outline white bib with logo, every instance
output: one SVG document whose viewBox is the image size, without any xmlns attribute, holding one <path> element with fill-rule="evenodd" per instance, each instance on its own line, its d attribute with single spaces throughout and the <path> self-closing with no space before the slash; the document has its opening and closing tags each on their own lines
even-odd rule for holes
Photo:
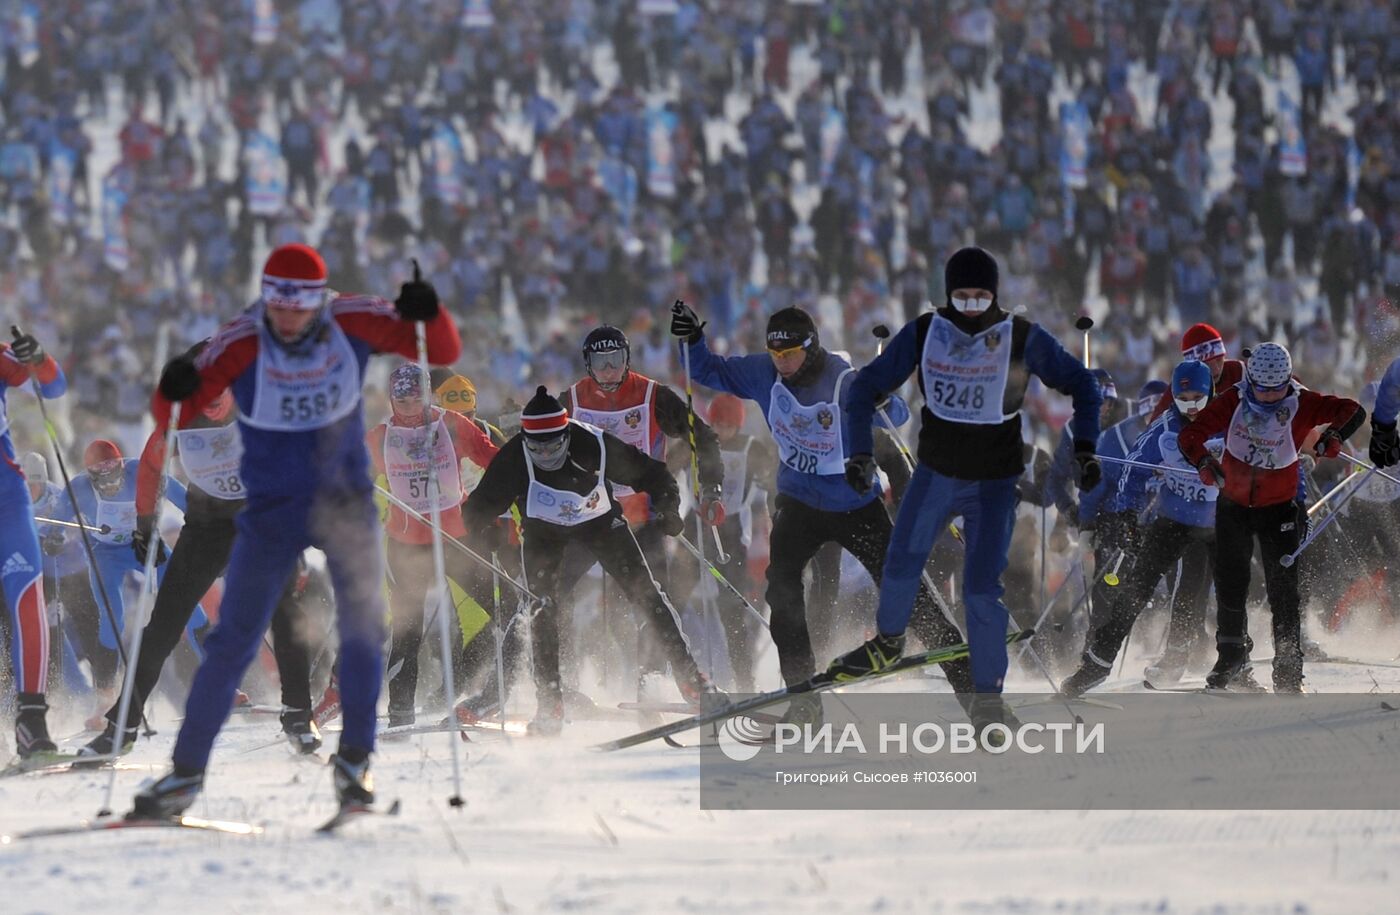
<svg viewBox="0 0 1400 915">
<path fill-rule="evenodd" d="M 1356 498 L 1366 502 L 1378 504 L 1386 504 L 1400 499 L 1400 485 L 1381 476 L 1377 473 L 1372 473 L 1359 487 L 1356 493 Z"/>
<path fill-rule="evenodd" d="M 606 515 L 611 511 L 612 505 L 605 486 L 606 452 L 602 432 L 595 430 L 600 450 L 600 462 L 597 483 L 592 491 L 582 495 L 566 490 L 555 489 L 535 480 L 534 463 L 525 455 L 529 483 L 525 508 L 526 517 L 566 527 L 574 526 Z"/>
<path fill-rule="evenodd" d="M 845 457 L 839 400 L 842 381 L 855 370 L 847 368 L 838 377 L 833 389 L 833 401 L 801 405 L 779 377 L 772 387 L 766 416 L 784 464 L 799 472 L 820 475 L 840 475 L 845 473 Z"/>
<path fill-rule="evenodd" d="M 571 387 L 570 394 L 574 409 L 574 418 L 579 422 L 596 427 L 637 448 L 644 453 L 652 456 L 650 436 L 652 403 L 652 394 L 656 382 L 648 381 L 642 403 L 615 411 L 606 411 L 579 406 L 577 383 Z M 613 494 L 620 497 L 633 494 L 635 490 L 623 484 L 614 484 Z"/>
<path fill-rule="evenodd" d="M 1187 471 L 1191 473 L 1167 472 L 1161 486 L 1184 501 L 1193 502 L 1215 502 L 1218 498 L 1219 492 L 1217 487 L 1208 485 L 1202 482 L 1196 472 L 1196 468 L 1188 462 L 1178 447 L 1178 433 L 1164 432 L 1159 439 L 1163 467 Z M 1208 450 L 1214 451 L 1213 444 L 1218 447 L 1220 439 L 1212 439 L 1206 446 Z"/>
<path fill-rule="evenodd" d="M 93 537 L 99 542 L 109 544 L 121 544 L 130 543 L 137 523 L 136 501 L 109 501 L 98 496 L 96 516 L 92 523 L 99 528 L 105 525 L 111 529 L 105 534 L 93 532 Z"/>
<path fill-rule="evenodd" d="M 1009 318 L 974 336 L 967 335 L 945 318 L 935 315 L 931 321 L 925 341 L 920 365 L 927 408 L 936 416 L 947 421 L 983 425 L 996 425 L 1015 417 L 1002 413 L 1002 407 L 1009 376 L 1013 320 Z"/>
<path fill-rule="evenodd" d="M 403 427 L 390 422 L 386 424 L 383 451 L 384 466 L 390 492 L 421 514 L 428 515 L 433 508 L 429 453 L 431 450 L 431 471 L 437 482 L 437 497 L 436 508 L 440 511 L 450 509 L 462 501 L 463 493 L 457 456 L 444 417 L 439 409 L 431 427 Z"/>
<path fill-rule="evenodd" d="M 254 428 L 285 432 L 309 431 L 326 427 L 351 413 L 359 403 L 361 388 L 359 363 L 347 337 L 334 319 L 327 317 L 325 338 L 306 348 L 306 352 L 291 353 L 274 340 L 271 333 L 259 317 L 259 351 L 255 367 L 257 386 L 252 409 L 242 420 Z"/>
<path fill-rule="evenodd" d="M 1244 381 L 1239 386 L 1241 399 L 1230 422 L 1226 435 L 1226 450 L 1242 462 L 1262 469 L 1279 469 L 1288 467 L 1297 461 L 1298 453 L 1292 432 L 1292 420 L 1297 414 L 1299 399 L 1296 391 L 1284 400 L 1276 408 L 1266 412 L 1251 408 L 1245 400 Z"/>
<path fill-rule="evenodd" d="M 234 501 L 247 497 L 241 479 L 240 467 L 243 451 L 240 434 L 235 423 L 217 427 L 181 429 L 176 432 L 180 459 L 190 483 L 212 497 L 223 500 Z"/>
</svg>

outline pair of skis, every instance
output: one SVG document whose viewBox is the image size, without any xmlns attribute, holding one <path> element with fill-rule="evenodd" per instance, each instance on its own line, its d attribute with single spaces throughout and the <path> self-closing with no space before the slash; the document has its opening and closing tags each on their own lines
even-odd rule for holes
<svg viewBox="0 0 1400 915">
<path fill-rule="evenodd" d="M 933 665 L 961 659 L 969 654 L 969 646 L 964 642 L 907 656 L 879 671 L 854 679 L 836 679 L 827 672 L 819 673 L 804 683 L 732 702 L 718 709 L 666 724 L 597 745 L 594 749 L 607 752 L 628 748 L 673 735 L 779 704 L 799 696 L 822 692 L 845 686 L 862 684 Z M 1035 634 L 1033 628 L 1007 634 L 1006 643 L 1010 645 L 1030 638 Z"/>
<path fill-rule="evenodd" d="M 131 829 L 185 829 L 241 836 L 257 836 L 264 832 L 263 827 L 246 822 L 209 819 L 185 815 L 163 818 L 139 818 L 133 817 L 84 820 L 76 824 L 36 829 L 10 835 L 0 835 L 0 847 L 22 840 Z M 396 800 L 387 808 L 383 810 L 369 806 L 354 804 L 343 805 L 334 816 L 317 827 L 315 833 L 322 835 L 330 835 L 349 822 L 369 816 L 397 816 L 401 810 L 401 802 Z"/>
</svg>

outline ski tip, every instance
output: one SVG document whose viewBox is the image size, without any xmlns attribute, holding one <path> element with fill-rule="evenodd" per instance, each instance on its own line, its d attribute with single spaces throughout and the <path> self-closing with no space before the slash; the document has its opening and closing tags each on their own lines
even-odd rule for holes
<svg viewBox="0 0 1400 915">
<path fill-rule="evenodd" d="M 384 815 L 392 816 L 396 816 L 400 814 L 402 805 L 400 799 L 395 799 L 386 811 L 384 811 Z M 455 807 L 461 803 L 461 799 L 457 797 L 452 799 L 458 802 L 458 804 L 454 804 Z"/>
</svg>

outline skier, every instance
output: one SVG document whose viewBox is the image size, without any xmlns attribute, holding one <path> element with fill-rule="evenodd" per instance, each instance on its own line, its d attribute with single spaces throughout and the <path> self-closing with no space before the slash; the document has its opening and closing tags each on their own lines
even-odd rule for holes
<svg viewBox="0 0 1400 915">
<path fill-rule="evenodd" d="M 571 419 L 561 403 L 541 385 L 522 412 L 522 432 L 511 438 L 487 468 L 481 483 L 463 505 L 466 530 L 480 530 L 514 502 L 523 507 L 524 566 L 527 584 L 542 600 L 531 622 L 538 708 L 530 727 L 532 734 L 555 735 L 562 729 L 564 713 L 559 664 L 559 621 L 557 608 L 565 548 L 582 549 L 608 573 L 646 617 L 645 623 L 670 660 L 676 684 L 687 701 L 707 709 L 724 700 L 697 666 L 681 628 L 677 612 L 655 578 L 626 519 L 615 491 L 619 484 L 647 496 L 660 528 L 672 537 L 682 531 L 678 488 L 666 465 L 607 432 Z"/>
<path fill-rule="evenodd" d="M 1195 568 L 1182 568 L 1183 583 L 1191 599 L 1174 601 L 1165 656 L 1147 679 L 1178 681 L 1186 665 L 1192 637 L 1202 629 L 1204 593 L 1198 593 L 1215 561 L 1215 507 L 1218 489 L 1180 471 L 1193 471 L 1176 444 L 1182 428 L 1206 407 L 1212 394 L 1210 368 L 1200 361 L 1188 360 L 1175 367 L 1172 378 L 1173 407 L 1155 421 L 1138 441 L 1128 460 L 1165 467 L 1166 473 L 1128 466 L 1119 484 L 1120 493 L 1144 494 L 1155 477 L 1160 484 L 1156 501 L 1156 515 L 1144 532 L 1123 586 L 1108 591 L 1112 596 L 1101 623 L 1088 632 L 1080 667 L 1062 683 L 1060 693 L 1077 697 L 1105 680 L 1122 645 L 1137 618 L 1168 571 L 1197 544 L 1204 547 L 1206 561 Z M 1212 438 L 1210 446 L 1218 454 L 1224 443 Z"/>
<path fill-rule="evenodd" d="M 798 307 L 787 307 L 770 315 L 766 330 L 767 354 L 722 357 L 713 354 L 707 346 L 700 317 L 681 301 L 673 307 L 671 331 L 689 351 L 695 380 L 700 384 L 760 403 L 781 457 L 772 522 L 766 599 L 771 611 L 770 627 L 784 683 L 792 687 L 808 680 L 816 669 L 805 604 L 803 572 L 823 545 L 834 540 L 855 557 L 877 583 L 881 580 L 881 563 L 894 528 L 875 486 L 855 491 L 847 484 L 845 466 L 859 435 L 848 409 L 854 371 L 847 361 L 823 348 L 812 316 Z M 944 616 L 929 588 L 920 586 L 914 605 L 915 633 L 929 649 L 962 641 L 956 626 Z M 820 699 L 809 695 L 791 703 L 784 717 L 791 723 L 816 723 L 821 717 Z M 942 665 L 957 693 L 971 692 L 972 681 L 966 659 Z M 885 412 L 896 426 L 907 419 L 908 409 L 901 398 L 891 395 Z M 873 404 L 866 415 L 867 438 Z"/>
<path fill-rule="evenodd" d="M 136 472 L 135 502 L 136 526 L 130 545 L 135 562 L 143 568 L 150 548 L 158 549 L 156 564 L 165 564 L 151 614 L 143 632 L 121 753 L 127 751 L 135 741 L 142 709 L 158 682 L 165 663 L 194 616 L 203 616 L 198 603 L 226 568 L 235 540 L 237 514 L 244 509 L 246 492 L 240 470 L 242 448 L 233 396 L 226 389 L 204 407 L 189 425 L 177 430 L 175 444 L 188 480 L 184 525 L 168 560 L 156 524 L 155 503 L 165 459 L 166 423 L 159 423 L 148 438 Z M 288 575 L 272 619 L 273 643 L 282 693 L 281 725 L 293 748 L 310 754 L 320 747 L 320 735 L 311 719 L 308 657 L 302 634 L 298 569 Z M 106 713 L 102 732 L 79 751 L 79 755 L 111 755 L 115 748 L 119 704 L 115 702 Z M 185 358 L 195 358 L 208 341 L 192 348 Z"/>
<path fill-rule="evenodd" d="M 962 582 L 975 695 L 968 706 L 977 733 L 992 723 L 1014 721 L 1000 696 L 1008 664 L 1005 641 L 1009 612 L 1000 599 L 1017 498 L 1017 482 L 1024 469 L 1020 411 L 1029 374 L 1035 374 L 1050 388 L 1072 396 L 1074 453 L 1080 492 L 1092 491 L 1102 477 L 1094 452 L 1099 435 L 1100 386 L 1094 375 L 1037 324 L 1003 310 L 998 300 L 998 265 L 993 256 L 979 247 L 963 247 L 945 263 L 946 305 L 905 325 L 882 353 L 859 373 L 850 391 L 850 456 L 846 462 L 846 478 L 856 491 L 868 491 L 875 472 L 870 423 L 878 399 L 902 385 L 914 369 L 924 398 L 917 467 L 899 510 L 884 567 L 876 635 L 862 646 L 834 660 L 829 670 L 841 678 L 855 678 L 886 668 L 903 654 L 906 628 L 925 561 L 949 514 L 962 514 L 966 547 Z"/>
<path fill-rule="evenodd" d="M 51 400 L 66 392 L 66 379 L 60 367 L 31 334 L 17 334 L 11 343 L 0 345 L 0 438 L 0 456 L 5 466 L 0 471 L 0 554 L 6 557 L 0 571 L 0 580 L 11 625 L 11 666 L 17 693 L 17 713 L 15 723 L 16 752 L 23 758 L 57 751 L 47 729 L 47 681 L 49 629 L 42 582 L 43 564 L 30 493 L 18 464 L 9 426 L 6 391 L 37 379 L 38 396 Z"/>
<path fill-rule="evenodd" d="M 72 488 L 79 512 L 74 512 L 72 504 L 59 506 L 53 516 L 57 520 L 79 520 L 106 530 L 89 534 L 93 541 L 93 566 L 89 569 L 91 589 L 106 605 L 93 617 L 70 614 L 85 656 L 93 663 L 98 698 L 103 707 L 115 702 L 119 686 L 116 675 L 119 644 L 125 625 L 125 582 L 128 574 L 144 574 L 144 545 L 151 542 L 156 513 L 154 493 L 148 506 L 144 529 L 137 505 L 140 460 L 124 457 L 116 444 L 106 439 L 95 439 L 84 449 L 84 472 L 72 478 Z M 201 606 L 196 605 L 184 617 L 183 630 L 191 649 L 202 658 L 201 635 L 209 621 Z M 182 511 L 188 511 L 186 486 L 172 479 L 165 493 L 166 500 Z M 163 582 L 167 571 L 157 563 L 157 585 Z M 77 538 L 78 534 L 64 532 L 64 539 Z M 177 643 L 181 635 L 178 627 L 172 635 Z M 193 599 L 197 601 L 205 591 L 200 591 Z"/>
<path fill-rule="evenodd" d="M 381 645 L 384 639 L 383 554 L 365 447 L 361 390 L 367 358 L 375 352 L 416 356 L 415 321 L 425 324 L 428 360 L 448 364 L 461 354 L 458 329 L 416 267 L 392 305 L 379 297 L 331 293 L 322 256 L 309 246 L 289 243 L 272 251 L 264 266 L 260 299 L 219 331 L 196 359 L 178 358 L 165 367 L 152 407 L 158 422 L 167 422 L 172 401 L 182 402 L 181 425 L 191 424 L 206 404 L 231 387 L 236 402 L 244 451 L 240 470 L 248 504 L 236 519 L 237 534 L 228 569 L 220 622 L 206 641 L 207 657 L 196 673 L 173 754 L 173 770 L 136 795 L 134 817 L 179 815 L 201 791 L 213 741 L 229 713 L 233 691 L 257 651 L 280 592 L 303 550 L 313 545 L 324 550 L 337 601 L 344 731 L 332 763 L 336 791 L 342 806 L 373 803 L 369 758 L 374 748 L 375 712 L 382 675 Z"/>
<path fill-rule="evenodd" d="M 588 376 L 570 386 L 559 401 L 576 421 L 600 428 L 658 460 L 665 462 L 667 439 L 691 440 L 691 421 L 686 403 L 668 386 L 632 370 L 630 341 L 619 328 L 604 324 L 587 333 L 581 351 Z M 623 484 L 614 486 L 614 493 L 654 576 L 668 594 L 669 579 L 664 533 L 656 521 L 649 497 Z M 724 472 L 715 435 L 708 425 L 697 419 L 693 427 L 693 440 L 697 450 L 700 484 L 700 513 L 706 525 L 721 526 L 726 515 L 720 492 Z M 648 638 L 638 638 L 638 700 L 656 699 L 654 685 L 667 658 L 662 646 Z M 561 598 L 572 593 L 574 584 L 593 563 L 585 552 L 573 549 L 560 576 Z"/>
<path fill-rule="evenodd" d="M 480 428 L 498 448 L 506 441 L 507 437 L 499 428 L 478 416 L 478 404 L 476 387 L 470 378 L 444 370 L 441 380 L 436 382 L 434 393 L 438 405 L 445 409 L 462 415 Z M 464 478 L 468 471 L 465 464 L 463 468 Z"/>
<path fill-rule="evenodd" d="M 1255 538 L 1259 540 L 1274 636 L 1273 685 L 1276 692 L 1301 692 L 1303 676 L 1297 565 L 1281 565 L 1280 558 L 1295 551 L 1307 528 L 1307 515 L 1300 498 L 1299 447 L 1314 427 L 1327 425 L 1313 449 L 1317 457 L 1337 457 L 1343 444 L 1365 420 L 1365 412 L 1354 399 L 1318 394 L 1293 382 L 1291 358 L 1286 348 L 1272 342 L 1256 346 L 1246 364 L 1246 380 L 1222 392 L 1178 435 L 1178 447 L 1206 484 L 1221 487 L 1216 509 L 1217 660 L 1206 681 L 1211 688 L 1226 688 L 1247 664 L 1249 642 L 1245 632 L 1246 599 Z M 1218 460 L 1205 448 L 1208 439 L 1224 434 L 1224 455 Z"/>
<path fill-rule="evenodd" d="M 432 508 L 430 473 L 437 479 L 437 502 L 444 533 L 460 539 L 466 538 L 460 507 L 463 500 L 462 465 L 471 464 L 478 479 L 498 451 L 482 429 L 461 414 L 435 406 L 425 409 L 426 382 L 417 363 L 404 363 L 393 370 L 389 383 L 390 418 L 369 431 L 366 442 L 376 477 L 384 476 L 388 491 L 426 517 Z M 431 527 L 390 502 L 384 527 L 388 536 L 387 559 L 389 572 L 392 642 L 388 664 L 396 672 L 389 680 L 389 728 L 414 724 L 419 652 L 423 636 L 425 600 L 435 585 Z M 459 551 L 446 552 L 448 578 L 456 582 L 478 605 L 491 603 L 492 575 Z M 494 664 L 487 638 L 472 638 L 463 652 L 460 640 L 454 640 L 454 665 L 466 676 L 473 676 Z M 470 692 L 469 683 L 463 678 L 459 686 Z"/>
<path fill-rule="evenodd" d="M 741 431 L 746 421 L 745 401 L 731 394 L 721 393 L 710 402 L 707 419 L 717 438 L 725 473 L 720 497 L 726 514 L 718 530 L 726 562 L 711 554 L 706 557 L 727 580 L 743 592 L 750 588 L 748 553 L 752 538 L 753 516 L 752 504 L 760 491 L 770 494 L 778 464 L 777 455 L 771 442 L 757 439 Z M 720 587 L 716 603 L 720 621 L 724 628 L 728 656 L 738 692 L 754 693 L 752 620 L 746 607 L 729 589 Z M 707 573 L 696 563 L 685 564 L 686 573 L 673 576 L 677 584 L 672 596 L 681 605 Z"/>
</svg>

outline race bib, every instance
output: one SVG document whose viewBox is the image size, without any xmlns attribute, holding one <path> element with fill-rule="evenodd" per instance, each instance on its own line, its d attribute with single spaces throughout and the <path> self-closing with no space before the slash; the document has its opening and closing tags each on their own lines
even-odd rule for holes
<svg viewBox="0 0 1400 915">
<path fill-rule="evenodd" d="M 800 404 L 779 378 L 772 386 L 767 413 L 767 420 L 780 452 L 780 458 L 785 465 L 799 472 L 820 475 L 844 475 L 845 458 L 839 401 L 839 392 L 844 378 L 854 370 L 847 367 L 836 380 L 831 401 L 806 405 Z"/>
<path fill-rule="evenodd" d="M 240 467 L 243 451 L 240 434 L 235 423 L 220 427 L 184 429 L 177 431 L 177 441 L 181 461 L 190 483 L 208 495 L 221 500 L 235 501 L 247 497 L 241 479 Z"/>
<path fill-rule="evenodd" d="M 259 352 L 255 368 L 257 387 L 252 410 L 241 419 L 255 428 L 289 432 L 308 431 L 323 428 L 350 414 L 359 404 L 361 386 L 359 363 L 347 337 L 333 319 L 328 319 L 328 333 L 305 351 L 289 352 L 275 340 L 259 318 Z"/>
<path fill-rule="evenodd" d="M 947 421 L 984 425 L 997 425 L 1013 417 L 1002 412 L 1004 396 L 1008 381 L 1011 355 L 1012 319 L 1008 319 L 974 336 L 968 336 L 943 317 L 934 315 L 926 337 L 920 366 L 927 408 L 936 416 Z"/>
<path fill-rule="evenodd" d="M 390 492 L 422 515 L 430 513 L 434 506 L 432 495 L 432 478 L 436 477 L 438 494 L 435 506 L 440 512 L 460 504 L 463 494 L 457 455 L 440 410 L 430 429 L 402 427 L 389 422 L 386 427 L 384 441 L 384 464 Z"/>
</svg>

